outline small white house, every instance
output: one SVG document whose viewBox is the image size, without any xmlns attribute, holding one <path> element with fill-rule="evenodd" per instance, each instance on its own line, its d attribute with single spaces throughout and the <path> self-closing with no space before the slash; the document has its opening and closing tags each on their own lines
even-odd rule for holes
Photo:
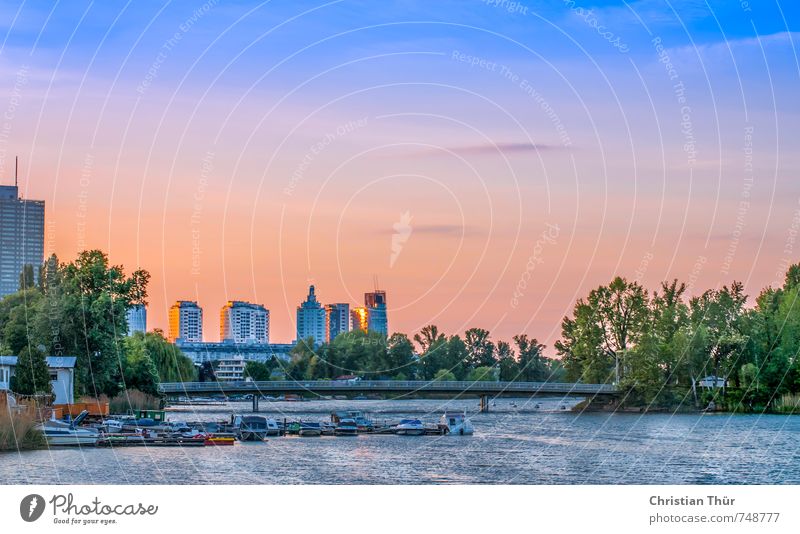
<svg viewBox="0 0 800 534">
<path fill-rule="evenodd" d="M 56 356 L 46 358 L 50 374 L 51 384 L 55 397 L 54 404 L 74 404 L 74 370 L 76 359 L 75 357 Z M 0 356 L 0 390 L 10 390 L 10 381 L 17 363 L 17 356 Z"/>
<path fill-rule="evenodd" d="M 711 375 L 705 377 L 698 380 L 697 385 L 703 388 L 724 388 L 728 386 L 726 378 Z"/>
</svg>

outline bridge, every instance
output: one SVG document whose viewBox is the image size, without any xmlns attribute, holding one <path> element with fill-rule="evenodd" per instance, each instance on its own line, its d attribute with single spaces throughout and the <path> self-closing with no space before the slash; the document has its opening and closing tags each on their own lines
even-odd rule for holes
<svg viewBox="0 0 800 534">
<path fill-rule="evenodd" d="M 481 411 L 488 411 L 488 398 L 496 396 L 532 396 L 550 395 L 596 397 L 608 397 L 616 395 L 618 391 L 616 385 L 598 384 L 543 382 L 444 381 L 344 380 L 328 380 L 298 381 L 287 380 L 283 381 L 242 381 L 161 383 L 159 389 L 167 397 L 188 397 L 216 395 L 252 394 L 253 411 L 258 411 L 259 398 L 263 395 L 283 395 L 287 394 L 312 395 L 357 395 L 381 393 L 398 395 L 411 394 L 428 394 L 475 395 L 480 397 Z"/>
</svg>

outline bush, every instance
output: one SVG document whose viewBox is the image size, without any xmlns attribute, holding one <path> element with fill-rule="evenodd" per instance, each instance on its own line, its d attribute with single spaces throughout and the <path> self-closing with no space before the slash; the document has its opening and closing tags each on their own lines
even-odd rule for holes
<svg viewBox="0 0 800 534">
<path fill-rule="evenodd" d="M 18 412 L 10 410 L 4 406 L 0 411 L 0 451 L 13 451 L 35 449 L 44 447 L 46 442 L 43 434 L 36 427 L 38 423 L 34 410 L 30 409 Z"/>
<path fill-rule="evenodd" d="M 109 401 L 109 409 L 111 414 L 130 414 L 138 410 L 149 410 L 160 409 L 161 405 L 161 398 L 147 394 L 135 389 L 131 389 L 122 392 Z"/>
</svg>

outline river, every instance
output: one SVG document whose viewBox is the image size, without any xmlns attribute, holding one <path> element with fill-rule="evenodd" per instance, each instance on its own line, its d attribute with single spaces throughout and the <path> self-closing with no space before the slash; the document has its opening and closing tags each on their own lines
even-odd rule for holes
<svg viewBox="0 0 800 534">
<path fill-rule="evenodd" d="M 370 413 L 374 419 L 396 421 L 407 415 L 436 423 L 443 409 L 468 410 L 476 430 L 474 436 L 429 436 L 361 435 L 357 437 L 277 437 L 262 443 L 238 443 L 232 447 L 170 448 L 76 448 L 0 453 L 0 484 L 655 484 L 800 484 L 800 417 L 775 415 L 571 413 L 562 400 L 498 399 L 489 413 L 475 414 L 477 400 L 458 400 L 261 402 L 261 413 L 278 418 L 328 420 L 331 410 L 356 409 Z M 167 413 L 174 420 L 219 420 L 248 411 L 248 403 L 231 403 L 226 406 L 187 407 Z"/>
</svg>

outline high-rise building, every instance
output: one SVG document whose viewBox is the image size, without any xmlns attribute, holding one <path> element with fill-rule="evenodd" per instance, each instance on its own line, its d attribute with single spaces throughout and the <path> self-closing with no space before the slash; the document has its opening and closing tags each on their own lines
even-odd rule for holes
<svg viewBox="0 0 800 534">
<path fill-rule="evenodd" d="M 375 290 L 377 291 L 365 293 L 365 306 L 367 313 L 367 331 L 372 332 L 378 332 L 388 336 L 388 327 L 386 303 L 386 292 L 381 290 Z"/>
<path fill-rule="evenodd" d="M 332 341 L 340 334 L 350 331 L 350 308 L 348 303 L 336 303 L 325 306 L 326 312 L 326 325 L 327 341 Z"/>
<path fill-rule="evenodd" d="M 44 217 L 45 205 L 44 201 L 23 199 L 19 197 L 18 186 L 0 186 L 0 297 L 16 292 L 20 285 L 20 276 L 25 265 L 33 265 L 34 284 L 38 282 L 39 268 L 44 262 Z"/>
<path fill-rule="evenodd" d="M 315 288 L 312 284 L 309 288 L 309 292 L 306 300 L 297 307 L 297 341 L 300 342 L 310 337 L 314 338 L 315 343 L 323 343 L 326 339 L 326 311 L 317 300 L 315 293 Z"/>
<path fill-rule="evenodd" d="M 146 332 L 147 328 L 147 316 L 146 307 L 142 304 L 131 305 L 127 312 L 128 334 L 129 336 L 136 332 Z"/>
<path fill-rule="evenodd" d="M 232 341 L 236 343 L 256 343 L 265 344 L 269 343 L 269 311 L 264 306 L 241 301 L 229 301 L 220 311 L 220 340 L 225 341 Z"/>
<path fill-rule="evenodd" d="M 368 315 L 366 307 L 355 307 L 351 312 L 351 319 L 352 321 L 351 328 L 353 331 L 360 330 L 367 333 L 368 321 L 367 323 Z"/>
<path fill-rule="evenodd" d="M 194 301 L 178 301 L 170 308 L 169 317 L 169 339 L 172 343 L 178 340 L 185 342 L 202 342 L 203 338 L 203 317 L 202 308 Z"/>
</svg>

